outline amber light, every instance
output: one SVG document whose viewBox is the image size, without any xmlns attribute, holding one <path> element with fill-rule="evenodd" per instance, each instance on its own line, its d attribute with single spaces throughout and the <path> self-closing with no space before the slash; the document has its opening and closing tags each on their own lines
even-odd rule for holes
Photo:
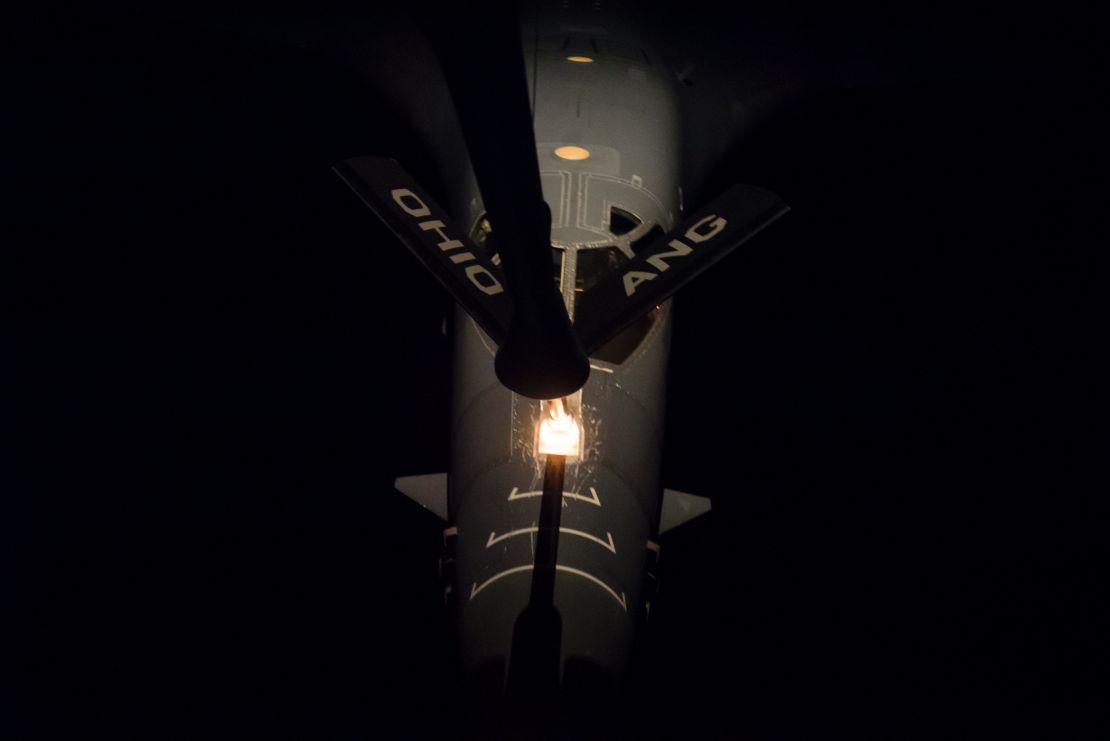
<svg viewBox="0 0 1110 741">
<path fill-rule="evenodd" d="M 545 402 L 546 412 L 538 430 L 538 453 L 548 455 L 561 455 L 569 457 L 579 457 L 582 446 L 582 436 L 581 427 L 573 415 L 568 412 L 562 398 Z"/>
<path fill-rule="evenodd" d="M 593 58 L 586 56 L 574 55 L 566 56 L 566 60 L 571 62 L 578 63 L 590 63 L 595 62 Z"/>
<path fill-rule="evenodd" d="M 560 158 L 565 160 L 578 161 L 584 160 L 590 158 L 590 151 L 582 147 L 571 145 L 559 146 L 554 151 L 555 155 Z"/>
</svg>

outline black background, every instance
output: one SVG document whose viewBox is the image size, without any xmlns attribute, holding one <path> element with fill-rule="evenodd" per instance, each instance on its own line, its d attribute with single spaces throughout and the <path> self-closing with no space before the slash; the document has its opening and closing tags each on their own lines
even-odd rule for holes
<svg viewBox="0 0 1110 741">
<path fill-rule="evenodd" d="M 327 169 L 342 156 L 394 155 L 435 194 L 441 186 L 411 131 L 352 74 L 312 52 L 273 45 L 169 13 L 153 18 L 119 6 L 58 6 L 11 23 L 3 281 L 6 422 L 10 425 L 3 505 L 6 688 L 1 728 L 9 737 L 412 737 L 489 731 L 461 702 L 436 572 L 439 522 L 390 488 L 395 475 L 446 470 L 450 349 L 439 328 L 451 308 L 443 292 Z M 714 513 L 664 538 L 663 588 L 627 694 L 613 709 L 582 707 L 573 722 L 609 737 L 963 737 L 1096 735 L 1105 719 L 1108 538 L 1094 359 L 1106 335 L 1095 315 L 1098 195 L 1093 75 L 1063 49 L 1031 42 L 1020 66 L 991 73 L 813 96 L 755 133 L 743 150 L 716 166 L 707 193 L 739 180 L 775 190 L 794 211 L 705 275 L 677 301 L 664 466 L 667 485 L 714 498 Z M 917 45 L 976 44 L 983 57 L 1021 49 L 1037 27 L 964 26 L 955 10 L 934 20 Z"/>
</svg>

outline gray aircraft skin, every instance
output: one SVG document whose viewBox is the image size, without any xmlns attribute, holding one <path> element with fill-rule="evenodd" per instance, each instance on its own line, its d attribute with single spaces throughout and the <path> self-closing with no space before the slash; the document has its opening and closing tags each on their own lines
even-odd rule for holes
<svg viewBox="0 0 1110 741">
<path fill-rule="evenodd" d="M 698 273 L 789 210 L 780 198 L 758 188 L 736 185 L 689 215 L 682 213 L 679 81 L 627 16 L 561 3 L 524 22 L 524 50 L 541 189 L 551 214 L 552 277 L 584 347 L 590 351 L 590 374 L 583 388 L 561 401 L 581 428 L 581 448 L 567 458 L 552 604 L 560 615 L 559 661 L 562 686 L 620 687 L 627 669 L 638 625 L 650 615 L 659 533 L 709 509 L 708 500 L 663 489 L 660 474 L 671 315 L 668 297 Z M 448 208 L 442 210 L 395 161 L 366 157 L 344 160 L 335 171 L 460 301 L 456 323 L 449 473 L 399 478 L 396 487 L 445 518 L 443 565 L 445 602 L 456 612 L 463 672 L 478 688 L 506 685 L 518 620 L 530 602 L 546 456 L 536 443 L 549 401 L 514 394 L 497 376 L 494 360 L 512 310 L 499 279 L 496 225 L 487 220 L 473 170 L 450 153 L 453 141 L 431 138 L 429 150 L 440 153 Z"/>
<path fill-rule="evenodd" d="M 544 14 L 538 33 L 524 36 L 534 103 L 534 126 L 544 197 L 552 212 L 553 270 L 572 320 L 577 295 L 632 256 L 634 244 L 657 228 L 667 232 L 683 208 L 678 183 L 679 122 L 674 78 L 641 39 L 604 28 L 556 8 Z M 671 311 L 667 301 L 593 354 L 589 381 L 567 404 L 584 429 L 583 455 L 567 461 L 554 602 L 561 615 L 563 674 L 600 670 L 618 683 L 627 666 L 638 624 L 650 610 L 650 564 L 656 557 L 662 493 L 660 470 Z M 447 594 L 457 613 L 463 669 L 467 675 L 495 683 L 505 674 L 515 620 L 528 602 L 543 474 L 543 457 L 536 452 L 536 434 L 544 403 L 512 393 L 494 376 L 495 345 L 461 309 L 455 323 L 454 393 L 451 414 L 452 449 L 448 481 Z M 476 185 L 466 184 L 466 212 L 454 214 L 480 244 L 486 227 Z M 585 148 L 590 156 L 579 160 L 560 158 L 555 151 L 564 145 Z"/>
<path fill-rule="evenodd" d="M 533 102 L 533 124 L 544 196 L 553 216 L 551 233 L 561 291 L 572 319 L 581 293 L 620 266 L 656 228 L 665 233 L 692 216 L 684 213 L 684 199 L 698 207 L 716 194 L 704 192 L 711 170 L 753 131 L 799 100 L 824 91 L 958 78 L 969 70 L 989 77 L 995 63 L 961 54 L 886 53 L 916 31 L 875 27 L 857 44 L 842 43 L 859 32 L 850 13 L 838 24 L 818 12 L 781 16 L 756 7 L 730 9 L 731 15 L 706 14 L 696 25 L 670 22 L 691 16 L 680 8 L 668 18 L 631 5 L 621 13 L 606 0 L 548 2 L 523 23 L 524 53 Z M 589 381 L 568 403 L 585 428 L 584 456 L 567 464 L 554 601 L 562 620 L 563 677 L 591 667 L 618 683 L 625 674 L 637 627 L 649 611 L 657 535 L 686 517 L 706 510 L 708 502 L 664 489 L 659 475 L 672 307 L 667 300 L 592 356 Z M 506 673 L 515 622 L 528 600 L 543 464 L 534 444 L 542 403 L 510 392 L 494 376 L 495 344 L 468 314 L 457 311 L 449 473 L 399 478 L 396 487 L 445 518 L 444 595 L 457 615 L 463 668 L 469 677 L 499 685 Z M 319 28 L 269 19 L 250 31 L 295 47 L 316 47 L 357 72 L 382 103 L 406 122 L 440 170 L 443 204 L 457 231 L 483 243 L 483 205 L 448 90 L 428 44 L 412 27 L 376 16 L 372 21 L 338 14 Z M 556 148 L 582 146 L 591 156 L 580 160 L 558 158 Z M 638 21 L 655 27 L 650 41 L 639 33 Z M 680 83 L 695 68 L 698 87 Z"/>
<path fill-rule="evenodd" d="M 553 603 L 560 616 L 560 675 L 563 686 L 620 687 L 627 670 L 638 625 L 650 615 L 659 533 L 709 509 L 708 499 L 663 489 L 660 472 L 671 317 L 669 295 L 789 209 L 774 193 L 737 184 L 691 214 L 684 214 L 680 175 L 697 184 L 680 166 L 681 142 L 678 79 L 628 18 L 602 11 L 598 2 L 583 8 L 561 3 L 524 22 L 524 53 L 542 195 L 551 212 L 552 276 L 584 347 L 590 351 L 590 374 L 583 388 L 561 401 L 581 427 L 582 446 L 566 463 Z M 395 161 L 368 157 L 346 159 L 335 171 L 460 301 L 456 323 L 449 473 L 398 478 L 396 487 L 445 518 L 443 565 L 445 602 L 456 612 L 463 671 L 475 687 L 501 687 L 506 684 L 518 620 L 530 602 L 546 456 L 536 442 L 549 402 L 516 394 L 499 381 L 494 362 L 512 310 L 499 278 L 496 225 L 487 220 L 473 170 L 451 153 L 456 140 L 432 137 L 428 145 L 442 166 L 448 208 L 442 210 Z"/>
<path fill-rule="evenodd" d="M 758 5 L 709 14 L 704 3 L 691 14 L 678 6 L 670 17 L 651 17 L 634 3 L 621 12 L 608 0 L 546 2 L 523 25 L 524 53 L 533 102 L 533 124 L 544 198 L 551 209 L 556 278 L 572 320 L 582 292 L 616 271 L 656 232 L 667 233 L 684 218 L 682 183 L 691 202 L 701 204 L 714 194 L 702 192 L 710 169 L 758 125 L 792 102 L 819 91 L 994 74 L 1041 62 L 1038 58 L 999 61 L 960 51 L 935 55 L 899 42 L 918 40 L 917 31 L 875 23 L 858 28 L 851 12 L 837 23 L 822 13 L 792 12 L 781 16 Z M 567 402 L 584 427 L 584 455 L 567 463 L 554 600 L 561 617 L 563 678 L 590 668 L 618 685 L 626 672 L 637 627 L 649 613 L 658 533 L 707 508 L 707 501 L 663 489 L 660 472 L 671 317 L 670 301 L 665 301 L 592 355 L 589 381 Z M 494 375 L 495 342 L 460 308 L 455 324 L 450 473 L 398 478 L 397 487 L 445 518 L 444 595 L 457 616 L 463 669 L 470 678 L 500 686 L 506 674 L 515 622 L 528 601 L 543 468 L 535 443 L 543 402 L 513 394 Z M 441 169 L 444 204 L 457 226 L 481 246 L 484 234 L 482 201 L 443 76 L 425 40 L 398 6 L 379 5 L 368 16 L 338 7 L 306 18 L 269 13 L 243 21 L 239 9 L 204 14 L 221 28 L 233 28 L 299 49 L 316 49 L 359 74 L 381 103 L 406 123 Z M 667 66 L 660 48 L 639 33 L 637 20 L 652 24 L 680 72 Z M 561 159 L 554 152 L 565 145 L 587 149 L 586 159 Z M 698 69 L 697 89 L 679 83 L 691 69 Z M 670 23 L 701 12 L 697 24 Z"/>
</svg>

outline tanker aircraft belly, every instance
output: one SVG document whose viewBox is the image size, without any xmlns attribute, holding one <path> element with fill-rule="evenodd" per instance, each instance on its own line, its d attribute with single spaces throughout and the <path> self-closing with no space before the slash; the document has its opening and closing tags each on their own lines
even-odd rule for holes
<svg viewBox="0 0 1110 741">
<path fill-rule="evenodd" d="M 586 385 L 560 402 L 581 430 L 581 449 L 567 457 L 558 529 L 553 605 L 561 622 L 558 658 L 560 681 L 618 686 L 627 669 L 638 625 L 650 612 L 661 523 L 668 527 L 708 510 L 708 503 L 677 492 L 664 492 L 660 472 L 671 317 L 670 296 L 684 283 L 788 210 L 775 195 L 741 185 L 683 219 L 679 175 L 679 112 L 673 78 L 647 43 L 621 27 L 585 29 L 564 15 L 549 14 L 526 49 L 536 156 L 543 199 L 550 211 L 550 274 L 591 364 Z M 465 207 L 448 216 L 392 161 L 358 158 L 337 165 L 337 172 L 439 278 L 457 300 L 449 475 L 399 478 L 397 487 L 446 517 L 443 562 L 445 600 L 456 612 L 464 674 L 481 685 L 502 686 L 509 678 L 519 621 L 529 604 L 541 518 L 546 456 L 537 448 L 537 432 L 547 413 L 546 402 L 511 391 L 499 378 L 494 359 L 521 294 L 496 290 L 505 282 L 498 226 L 472 178 L 453 176 L 459 190 L 451 199 Z"/>
<path fill-rule="evenodd" d="M 584 455 L 567 463 L 554 602 L 562 618 L 564 674 L 595 670 L 617 678 L 628 663 L 636 625 L 645 611 L 645 567 L 657 529 L 661 484 L 659 479 L 670 312 L 665 304 L 625 331 L 624 345 L 592 357 L 590 379 L 571 402 L 586 435 Z M 535 52 L 535 136 L 545 199 L 552 211 L 553 270 L 572 319 L 580 295 L 634 257 L 632 243 L 657 227 L 669 232 L 678 212 L 677 111 L 668 80 L 651 66 L 596 54 L 593 62 L 569 62 L 561 48 Z M 520 495 L 542 489 L 542 459 L 533 450 L 542 404 L 504 389 L 493 373 L 493 346 L 474 323 L 463 315 L 457 323 L 449 513 L 455 526 L 455 585 L 464 669 L 473 674 L 494 677 L 503 673 L 515 621 L 528 602 L 539 498 Z M 563 146 L 578 146 L 590 152 L 586 159 L 568 160 L 555 154 Z M 633 229 L 615 236 L 612 223 L 620 217 Z M 472 210 L 467 222 L 478 225 L 483 215 Z"/>
</svg>

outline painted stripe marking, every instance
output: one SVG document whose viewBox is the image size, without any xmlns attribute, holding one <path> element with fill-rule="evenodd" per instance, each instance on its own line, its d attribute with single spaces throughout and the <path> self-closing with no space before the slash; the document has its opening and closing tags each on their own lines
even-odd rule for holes
<svg viewBox="0 0 1110 741">
<path fill-rule="evenodd" d="M 625 592 L 618 593 L 597 577 L 584 571 L 563 565 L 556 565 L 556 570 L 561 572 L 568 573 L 585 578 L 602 588 L 620 604 L 623 610 L 627 613 L 627 604 Z M 532 571 L 534 565 L 528 564 L 507 569 L 494 575 L 479 585 L 475 582 L 472 586 L 470 597 L 470 602 L 484 589 L 495 581 L 512 574 Z"/>
<path fill-rule="evenodd" d="M 587 497 L 571 492 L 564 491 L 563 494 L 564 499 L 573 499 L 591 503 L 599 507 L 602 506 L 595 487 L 589 487 L 591 493 L 591 497 Z M 542 490 L 523 492 L 519 492 L 518 486 L 513 488 L 507 499 L 510 501 L 527 498 L 542 496 Z"/>
<path fill-rule="evenodd" d="M 606 533 L 608 542 L 588 533 L 574 529 L 560 527 L 560 533 L 565 533 L 586 539 L 594 542 L 600 545 L 616 555 L 615 544 L 610 531 Z M 489 548 L 494 544 L 503 540 L 519 535 L 538 532 L 538 525 L 533 527 L 523 528 L 510 531 L 498 536 L 491 531 L 486 547 Z"/>
</svg>

